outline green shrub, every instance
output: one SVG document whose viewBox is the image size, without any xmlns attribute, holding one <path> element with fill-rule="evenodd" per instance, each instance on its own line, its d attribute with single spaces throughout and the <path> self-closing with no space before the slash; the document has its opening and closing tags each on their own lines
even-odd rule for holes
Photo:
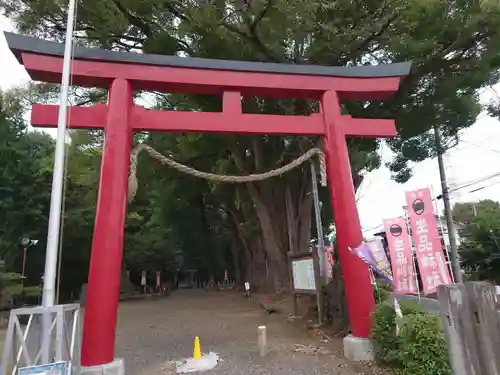
<svg viewBox="0 0 500 375">
<path fill-rule="evenodd" d="M 393 304 L 392 306 L 389 302 L 378 304 L 374 314 L 371 335 L 373 348 L 376 360 L 379 364 L 395 368 L 400 368 L 401 364 L 401 354 L 399 350 L 401 346 L 400 339 L 396 334 L 395 316 Z"/>
<path fill-rule="evenodd" d="M 438 316 L 434 316 L 426 313 L 417 313 L 406 316 L 403 321 L 400 337 L 403 347 L 401 348 L 404 367 L 403 375 L 447 375 L 451 374 L 451 370 L 448 357 L 448 352 L 443 330 Z"/>
<path fill-rule="evenodd" d="M 19 298 L 23 296 L 26 297 L 37 297 L 41 295 L 42 291 L 42 290 L 40 286 L 24 286 L 24 287 L 20 284 L 16 284 L 12 285 L 8 285 L 5 289 L 5 290 L 8 294 L 9 295 L 16 298 Z"/>
<path fill-rule="evenodd" d="M 400 348 L 402 348 L 401 335 L 396 335 L 395 313 L 393 299 L 377 305 L 376 310 L 373 317 L 372 336 L 373 345 L 376 358 L 379 363 L 391 367 L 398 368 L 402 366 L 401 352 Z M 415 315 L 419 310 L 417 304 L 409 301 L 401 301 L 400 306 L 404 316 Z"/>
<path fill-rule="evenodd" d="M 2 273 L 0 276 L 0 277 L 4 283 L 20 283 L 22 279 L 22 276 L 20 275 L 22 274 L 9 272 L 10 273 Z"/>
<path fill-rule="evenodd" d="M 386 301 L 389 296 L 392 292 L 392 287 L 389 285 L 382 283 L 377 283 L 373 288 L 374 298 L 376 303 L 382 303 Z"/>
<path fill-rule="evenodd" d="M 401 375 L 447 375 L 451 374 L 444 335 L 440 322 L 439 317 L 421 311 L 415 303 L 404 301 L 400 302 L 403 318 L 400 322 L 400 331 L 396 336 L 396 317 L 392 300 L 384 303 L 378 304 L 373 317 L 372 337 L 373 347 L 377 362 L 382 365 L 395 369 Z"/>
</svg>

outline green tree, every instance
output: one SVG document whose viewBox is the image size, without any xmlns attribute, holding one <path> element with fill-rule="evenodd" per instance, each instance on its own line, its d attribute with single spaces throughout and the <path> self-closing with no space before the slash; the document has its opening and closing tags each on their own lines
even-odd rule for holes
<svg viewBox="0 0 500 375">
<path fill-rule="evenodd" d="M 161 54 L 180 54 L 185 56 L 301 64 L 358 65 L 413 60 L 412 74 L 402 82 L 401 89 L 393 99 L 385 102 L 345 103 L 344 111 L 356 117 L 397 117 L 398 136 L 386 142 L 396 155 L 389 165 L 397 181 L 405 181 L 412 175 L 408 162 L 418 162 L 435 155 L 433 128 L 437 127 L 446 143 L 453 142 L 460 129 L 471 126 L 479 111 L 477 89 L 497 81 L 500 62 L 497 43 L 500 26 L 500 5 L 493 1 L 389 0 L 356 1 L 342 0 L 331 2 L 308 0 L 206 0 L 201 2 L 145 0 L 88 0 L 80 4 L 76 35 L 80 43 L 103 48 L 127 51 L 133 50 Z M 306 167 L 272 181 L 235 188 L 224 198 L 219 197 L 212 207 L 239 214 L 222 216 L 240 220 L 231 233 L 239 233 L 240 247 L 248 246 L 250 256 L 259 258 L 261 267 L 268 262 L 276 289 L 287 282 L 286 252 L 290 249 L 285 207 L 293 213 L 292 246 L 299 250 L 307 246 L 311 224 L 310 176 Z M 246 137 L 205 135 L 198 138 L 176 137 L 175 142 L 158 144 L 158 150 L 188 162 L 195 156 L 203 160 L 204 169 L 227 173 L 259 173 L 285 163 L 319 142 L 315 138 L 258 136 Z M 5 15 L 14 20 L 20 32 L 61 41 L 65 28 L 65 10 L 59 3 L 42 0 L 0 0 L 0 7 Z M 364 173 L 381 165 L 378 153 L 380 142 L 374 139 L 350 139 L 349 146 L 354 184 L 358 187 Z M 260 98 L 244 98 L 244 111 L 257 113 L 306 114 L 315 110 L 315 103 L 298 100 L 271 100 Z M 220 98 L 183 95 L 158 95 L 157 105 L 164 108 L 217 111 L 221 107 Z M 215 195 L 219 187 L 211 186 L 209 191 Z M 251 238 L 257 227 L 259 239 Z M 156 145 L 154 141 L 158 134 L 147 139 Z"/>
<path fill-rule="evenodd" d="M 453 206 L 452 213 L 453 217 L 456 222 L 463 223 L 470 223 L 476 215 L 481 214 L 481 215 L 493 213 L 500 211 L 500 204 L 495 201 L 487 199 L 488 200 L 482 200 L 478 202 L 470 202 L 458 203 Z"/>
<path fill-rule="evenodd" d="M 81 285 L 87 281 L 98 188 L 101 152 L 102 136 L 101 132 L 76 131 L 70 131 L 71 143 L 67 145 L 67 155 L 65 176 L 63 209 L 61 227 L 62 234 L 60 248 L 60 288 L 59 292 L 61 301 L 79 294 Z"/>
<path fill-rule="evenodd" d="M 27 132 L 20 103 L 15 96 L 8 92 L 0 96 L 0 219 L 3 224 L 0 229 L 0 255 L 5 262 L 5 270 L 21 272 L 23 252 L 20 242 L 23 237 L 29 237 L 40 241 L 38 245 L 30 250 L 28 256 L 30 260 L 27 264 L 26 274 L 34 280 L 39 280 L 40 270 L 37 265 L 43 256 L 40 250 L 44 248 L 51 184 L 51 172 L 48 166 L 52 153 L 53 146 L 51 138 L 45 134 L 37 132 Z"/>
<path fill-rule="evenodd" d="M 496 202 L 486 200 L 477 202 L 475 215 L 471 216 L 467 225 L 460 233 L 462 239 L 459 251 L 462 263 L 467 275 L 472 278 L 478 280 L 487 280 L 499 284 L 500 282 L 500 205 Z"/>
<path fill-rule="evenodd" d="M 192 178 L 172 170 L 164 169 L 159 174 L 155 169 L 159 168 L 155 160 L 144 157 L 139 159 L 138 173 L 141 186 L 136 198 L 129 208 L 130 215 L 135 215 L 135 228 L 127 227 L 125 258 L 127 268 L 136 267 L 143 263 L 149 264 L 159 270 L 173 274 L 177 268 L 184 270 L 197 269 L 200 275 L 211 276 L 222 275 L 224 268 L 228 267 L 224 249 L 228 248 L 228 240 L 219 200 L 214 199 L 212 187 L 204 181 L 197 181 Z M 197 135 L 188 135 L 180 137 L 174 137 L 170 135 L 151 134 L 146 136 L 145 141 L 158 149 L 167 150 L 178 161 L 186 163 L 200 169 L 208 169 L 211 161 L 206 159 L 197 151 L 207 143 L 196 144 L 197 140 L 204 138 Z M 183 265 L 176 264 L 174 254 L 183 254 Z M 140 247 L 139 253 L 127 246 L 140 238 L 144 239 L 131 247 Z M 153 260 L 163 255 L 164 264 Z"/>
<path fill-rule="evenodd" d="M 23 249 L 20 243 L 23 236 L 38 240 L 38 244 L 28 249 L 26 268 L 25 292 L 30 290 L 29 285 L 38 285 L 44 266 L 52 177 L 54 141 L 48 134 L 36 131 L 29 131 L 24 118 L 25 110 L 33 100 L 46 95 L 40 94 L 42 87 L 29 87 L 23 88 L 16 88 L 0 95 L 0 218 L 3 224 L 0 229 L 0 256 L 5 262 L 5 269 L 9 272 L 20 272 L 22 268 Z M 66 175 L 64 207 L 62 226 L 64 234 L 62 248 L 62 265 L 63 297 L 68 298 L 72 292 L 76 292 L 87 279 L 88 267 L 99 175 L 100 153 L 99 148 L 102 137 L 97 133 L 73 132 L 71 146 L 68 147 L 68 167 Z"/>
</svg>

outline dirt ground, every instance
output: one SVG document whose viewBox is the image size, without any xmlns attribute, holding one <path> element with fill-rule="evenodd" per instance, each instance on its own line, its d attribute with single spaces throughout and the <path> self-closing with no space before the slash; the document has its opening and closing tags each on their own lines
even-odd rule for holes
<svg viewBox="0 0 500 375">
<path fill-rule="evenodd" d="M 173 293 L 170 297 L 156 299 L 129 301 L 120 304 L 119 317 L 116 341 L 116 357 L 125 358 L 126 375 L 168 374 L 165 363 L 172 360 L 179 360 L 192 355 L 194 336 L 199 336 L 202 352 L 214 351 L 221 357 L 221 362 L 211 371 L 205 374 L 271 374 L 275 375 L 294 374 L 305 374 L 366 375 L 380 373 L 376 369 L 350 363 L 342 357 L 341 350 L 342 346 L 341 339 L 333 339 L 331 343 L 321 342 L 322 338 L 315 335 L 305 328 L 306 321 L 287 321 L 287 307 L 280 312 L 270 316 L 259 307 L 259 298 L 249 300 L 234 292 L 206 292 L 202 290 L 187 290 Z M 258 325 L 266 325 L 269 354 L 263 358 L 259 356 L 257 345 L 257 329 Z M 297 344 L 323 349 L 321 354 L 313 355 L 295 350 Z"/>
</svg>

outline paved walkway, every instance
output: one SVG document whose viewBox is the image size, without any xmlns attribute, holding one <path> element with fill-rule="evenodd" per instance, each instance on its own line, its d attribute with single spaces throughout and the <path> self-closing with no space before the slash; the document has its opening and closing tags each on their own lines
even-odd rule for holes
<svg viewBox="0 0 500 375">
<path fill-rule="evenodd" d="M 121 302 L 116 342 L 116 356 L 126 359 L 126 375 L 170 374 L 164 364 L 171 360 L 177 360 L 190 356 L 193 349 L 193 336 L 200 336 L 202 352 L 214 351 L 220 355 L 222 362 L 213 370 L 204 374 L 229 374 L 233 375 L 266 374 L 280 375 L 289 374 L 334 374 L 338 375 L 373 374 L 372 370 L 364 366 L 352 364 L 341 357 L 341 341 L 336 339 L 332 344 L 322 344 L 318 338 L 308 334 L 303 322 L 286 322 L 286 312 L 268 316 L 259 306 L 259 301 L 255 299 L 251 301 L 234 292 L 206 292 L 202 290 L 187 290 L 173 293 L 170 297 L 155 299 Z M 268 345 L 270 352 L 266 357 L 259 357 L 257 346 L 257 325 L 267 324 Z M 326 347 L 327 353 L 318 355 L 310 355 L 294 351 L 294 344 L 311 345 L 315 347 Z"/>
<path fill-rule="evenodd" d="M 402 300 L 413 301 L 417 303 L 423 311 L 434 314 L 439 314 L 440 310 L 440 305 L 438 300 L 430 298 L 422 297 L 411 295 L 399 295 L 397 296 L 398 300 Z"/>
</svg>

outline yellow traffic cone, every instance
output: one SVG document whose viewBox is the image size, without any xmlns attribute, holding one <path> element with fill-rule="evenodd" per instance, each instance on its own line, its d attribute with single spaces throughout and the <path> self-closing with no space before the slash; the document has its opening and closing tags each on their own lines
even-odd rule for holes
<svg viewBox="0 0 500 375">
<path fill-rule="evenodd" d="M 200 341 L 198 336 L 195 337 L 193 355 L 193 359 L 199 359 L 203 356 L 202 355 L 200 348 Z"/>
</svg>

